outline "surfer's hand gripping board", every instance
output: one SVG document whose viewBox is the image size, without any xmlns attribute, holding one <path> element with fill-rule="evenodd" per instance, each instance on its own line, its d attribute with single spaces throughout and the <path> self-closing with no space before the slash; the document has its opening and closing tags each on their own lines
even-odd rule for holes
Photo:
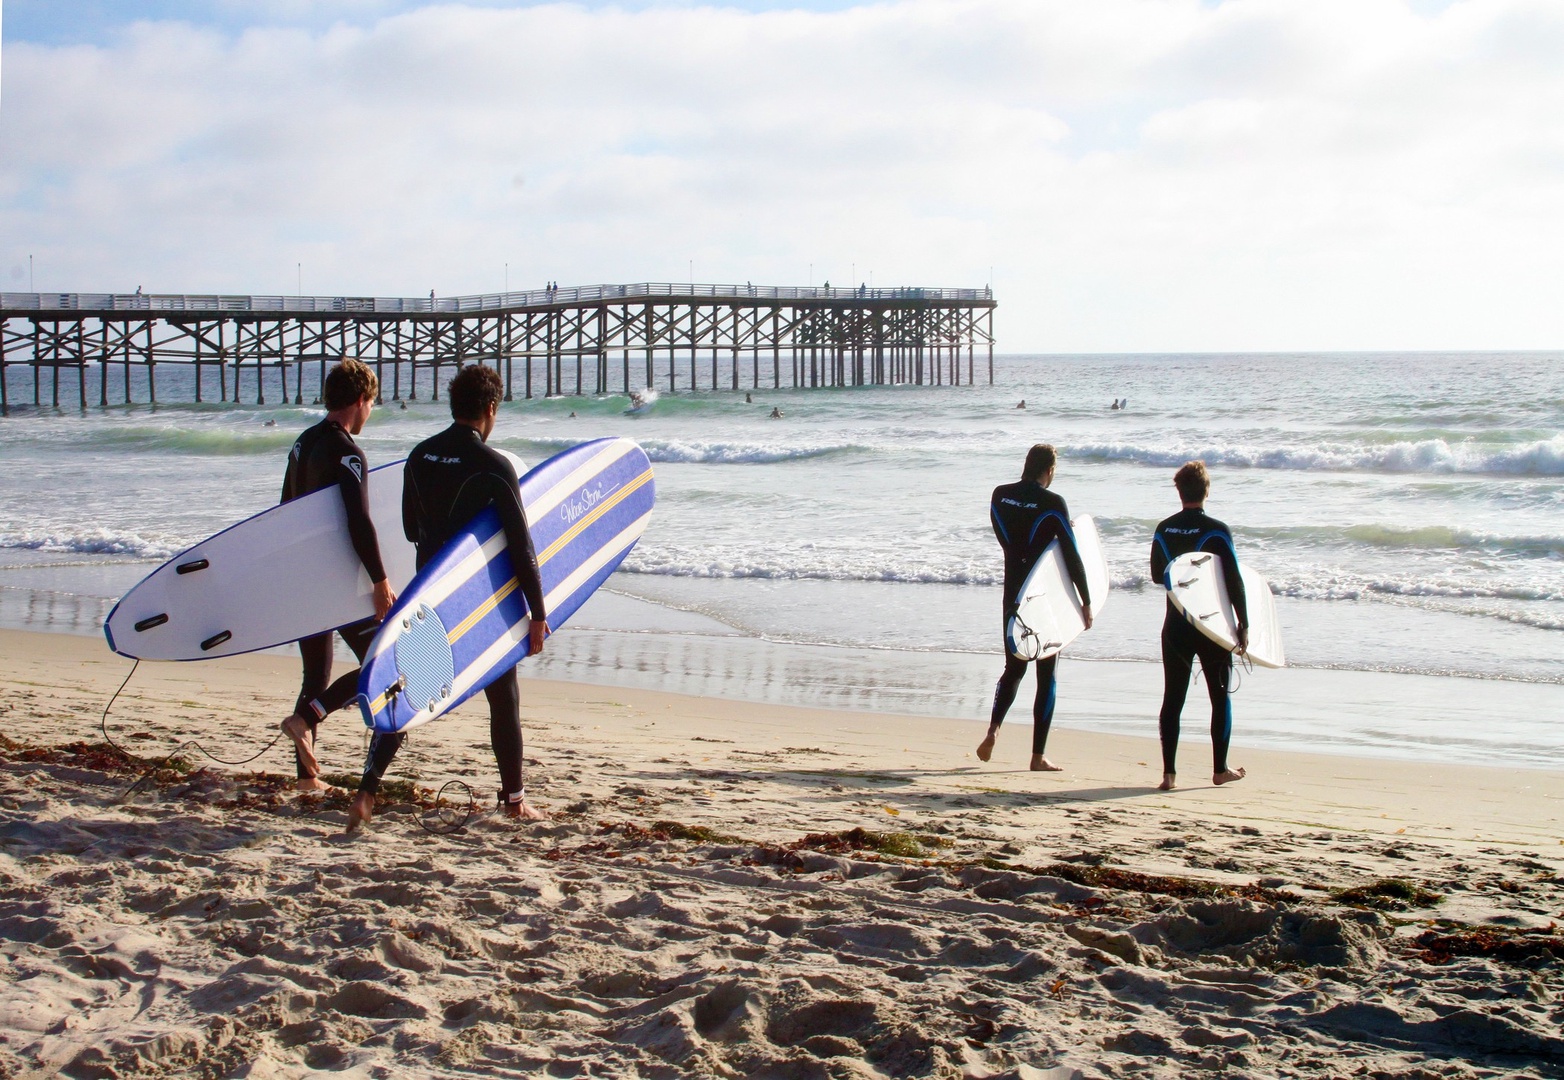
<svg viewBox="0 0 1564 1080">
<path fill-rule="evenodd" d="M 1240 651 L 1257 665 L 1272 668 L 1285 667 L 1285 655 L 1275 599 L 1267 578 L 1240 562 L 1239 571 L 1244 587 L 1248 619 L 1247 627 L 1239 628 L 1227 590 L 1221 556 L 1208 552 L 1196 552 L 1180 556 L 1167 566 L 1165 584 L 1174 607 L 1193 626 L 1210 639 L 1230 651 Z"/>
</svg>

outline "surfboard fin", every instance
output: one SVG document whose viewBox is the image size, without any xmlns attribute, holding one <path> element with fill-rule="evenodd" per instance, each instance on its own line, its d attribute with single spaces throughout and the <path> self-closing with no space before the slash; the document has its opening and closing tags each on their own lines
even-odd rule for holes
<svg viewBox="0 0 1564 1080">
<path fill-rule="evenodd" d="M 204 640 L 200 644 L 200 648 L 204 651 L 208 651 L 213 648 L 226 642 L 232 638 L 232 632 L 225 630 Z"/>
<path fill-rule="evenodd" d="M 183 575 L 195 572 L 208 568 L 210 564 L 208 560 L 203 558 L 187 563 L 181 564 L 176 567 L 176 574 Z"/>
<path fill-rule="evenodd" d="M 138 632 L 142 632 L 166 624 L 169 620 L 169 616 L 165 613 L 161 613 L 141 620 L 134 624 L 134 629 Z"/>
</svg>

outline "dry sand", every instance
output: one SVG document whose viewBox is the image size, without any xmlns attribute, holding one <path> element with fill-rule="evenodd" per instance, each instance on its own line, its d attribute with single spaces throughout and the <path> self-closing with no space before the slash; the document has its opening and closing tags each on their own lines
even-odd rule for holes
<svg viewBox="0 0 1564 1080">
<path fill-rule="evenodd" d="M 1564 942 L 1552 928 L 1564 914 L 1564 775 L 1257 752 L 1234 749 L 1250 778 L 1219 790 L 1200 782 L 1210 748 L 1197 722 L 1185 738 L 1182 791 L 1159 794 L 1156 741 L 1057 731 L 1048 749 L 1065 773 L 1026 773 L 1029 724 L 1008 725 L 990 766 L 974 758 L 981 723 L 823 712 L 524 680 L 529 794 L 554 815 L 543 825 L 508 825 L 484 813 L 458 832 L 427 832 L 428 809 L 392 799 L 365 834 L 344 839 L 345 797 L 301 798 L 283 788 L 292 764 L 281 743 L 246 767 L 217 766 L 186 750 L 195 772 L 168 772 L 124 800 L 139 770 L 99 749 L 98 715 L 130 665 L 90 639 L 0 632 L 0 1027 L 0 1076 L 298 1076 L 324 1068 L 345 1076 L 1180 1077 L 1185 1076 L 1564 1077 Z M 110 734 L 137 756 L 155 762 L 193 736 L 219 757 L 244 758 L 264 745 L 291 704 L 297 661 L 263 655 L 196 665 L 144 665 L 110 715 Z M 496 780 L 481 701 L 413 735 L 396 769 L 426 788 L 465 778 L 488 804 Z M 341 715 L 322 729 L 327 774 L 355 774 L 364 744 L 357 716 Z"/>
</svg>

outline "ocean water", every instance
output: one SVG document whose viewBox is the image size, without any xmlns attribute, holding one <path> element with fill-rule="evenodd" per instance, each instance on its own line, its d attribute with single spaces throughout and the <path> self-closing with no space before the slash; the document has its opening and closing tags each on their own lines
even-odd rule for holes
<svg viewBox="0 0 1564 1080">
<path fill-rule="evenodd" d="M 1564 354 L 1001 356 L 994 386 L 861 388 L 665 394 L 632 417 L 625 396 L 518 401 L 504 406 L 493 441 L 533 463 L 577 441 L 619 433 L 639 440 L 657 466 L 658 508 L 644 539 L 609 585 L 530 669 L 539 674 L 763 700 L 983 718 L 999 665 L 999 552 L 986 517 L 990 490 L 1017 477 L 1028 446 L 1048 440 L 1061 454 L 1054 490 L 1100 524 L 1114 588 L 1096 628 L 1073 645 L 1062 668 L 1058 724 L 1153 735 L 1161 684 L 1156 645 L 1164 601 L 1147 577 L 1151 527 L 1179 507 L 1170 476 L 1185 459 L 1204 458 L 1214 474 L 1208 510 L 1232 526 L 1240 556 L 1268 576 L 1278 597 L 1291 668 L 1245 674 L 1235 702 L 1236 743 L 1560 768 L 1564 757 Z M 15 410 L 0 429 L 0 625 L 93 634 L 114 598 L 165 557 L 276 500 L 286 451 L 298 431 L 322 415 L 319 406 L 180 405 Z M 391 461 L 449 420 L 443 401 L 381 407 L 360 439 L 373 464 Z M 1186 755 L 1204 744 L 1197 689 L 1186 712 Z M 182 372 L 159 370 L 160 397 L 179 398 Z M 12 402 L 31 397 L 31 374 L 11 371 Z M 1024 704 L 1011 722 L 1029 726 Z"/>
</svg>

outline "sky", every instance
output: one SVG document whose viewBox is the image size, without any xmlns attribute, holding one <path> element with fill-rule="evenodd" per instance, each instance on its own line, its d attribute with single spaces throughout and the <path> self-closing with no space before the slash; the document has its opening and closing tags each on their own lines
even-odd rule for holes
<svg viewBox="0 0 1564 1080">
<path fill-rule="evenodd" d="M 714 283 L 993 286 L 1003 353 L 1564 348 L 1564 4 L 1549 0 L 776 0 L 433 4 L 399 0 L 11 0 L 0 9 L 0 290 L 36 290 L 348 295 L 461 295 L 540 286 L 690 280 Z"/>
</svg>

